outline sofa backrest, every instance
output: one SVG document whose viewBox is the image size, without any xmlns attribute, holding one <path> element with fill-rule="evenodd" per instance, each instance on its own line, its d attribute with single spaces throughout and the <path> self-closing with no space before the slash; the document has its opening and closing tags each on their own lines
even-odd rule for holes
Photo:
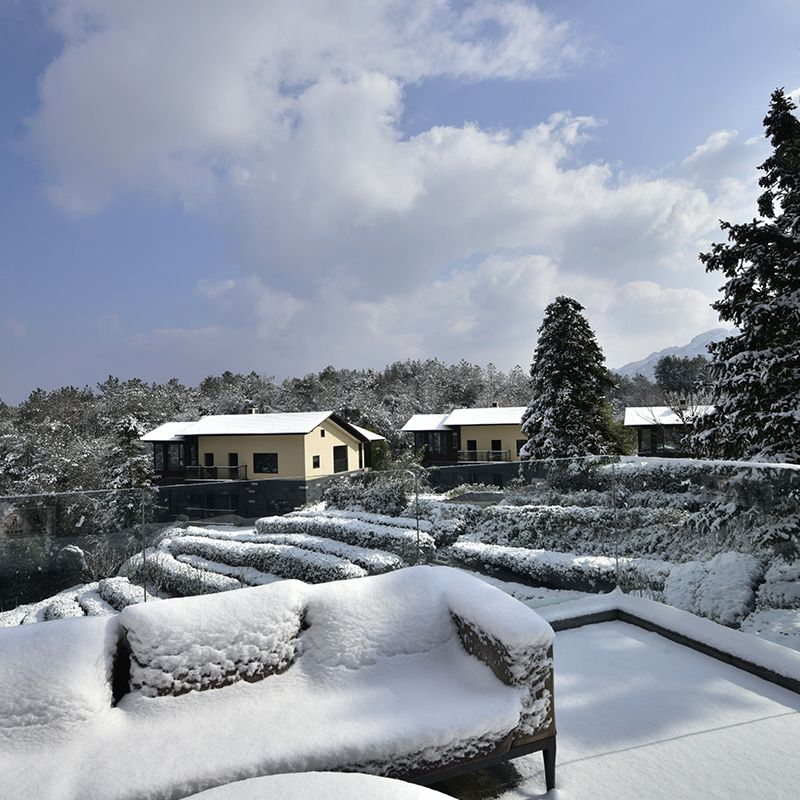
<svg viewBox="0 0 800 800">
<path fill-rule="evenodd" d="M 372 664 L 382 657 L 430 651 L 456 633 L 436 567 L 419 566 L 351 581 L 322 584 L 307 587 L 308 604 L 306 618 L 308 630 L 304 632 L 303 657 L 328 666 L 344 666 L 352 668 Z"/>
<path fill-rule="evenodd" d="M 253 682 L 288 669 L 295 657 L 305 612 L 305 583 L 289 580 L 269 585 L 210 595 L 181 598 L 126 607 L 120 615 L 130 653 L 130 687 L 147 696 L 174 695 L 220 687 L 242 680 Z"/>
</svg>

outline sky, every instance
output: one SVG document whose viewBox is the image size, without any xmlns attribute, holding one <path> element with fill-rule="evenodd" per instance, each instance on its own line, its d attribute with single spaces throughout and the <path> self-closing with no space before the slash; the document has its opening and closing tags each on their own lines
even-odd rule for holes
<svg viewBox="0 0 800 800">
<path fill-rule="evenodd" d="M 800 2 L 796 0 L 608 0 L 486 0 L 476 3 L 433 0 L 0 0 L 0 269 L 4 300 L 0 318 L 0 399 L 16 405 L 37 388 L 94 385 L 111 375 L 160 383 L 174 377 L 189 386 L 226 370 L 286 378 L 333 367 L 381 369 L 396 360 L 433 358 L 528 369 L 545 306 L 562 293 L 579 300 L 612 369 L 727 324 L 710 307 L 725 279 L 705 272 L 697 256 L 724 238 L 717 221 L 746 222 L 756 215 L 758 166 L 770 154 L 761 123 L 776 87 L 797 98 L 800 81 Z"/>
</svg>

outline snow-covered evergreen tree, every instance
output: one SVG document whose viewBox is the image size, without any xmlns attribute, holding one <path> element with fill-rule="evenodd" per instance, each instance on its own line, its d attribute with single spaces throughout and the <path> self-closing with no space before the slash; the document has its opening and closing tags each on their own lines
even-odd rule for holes
<svg viewBox="0 0 800 800">
<path fill-rule="evenodd" d="M 745 224 L 722 223 L 722 229 L 728 231 L 728 242 L 715 244 L 710 252 L 699 256 L 708 271 L 721 271 L 727 279 L 722 299 L 713 304 L 722 319 L 734 323 L 740 333 L 708 347 L 712 356 L 712 369 L 714 414 L 709 416 L 696 439 L 705 453 L 727 458 L 800 463 L 800 123 L 794 113 L 796 106 L 781 90 L 774 91 L 764 125 L 774 153 L 759 167 L 764 173 L 759 182 L 764 191 L 758 201 L 759 218 Z"/>
<path fill-rule="evenodd" d="M 604 356 L 584 315 L 582 305 L 572 298 L 560 296 L 546 308 L 531 369 L 532 399 L 523 416 L 522 432 L 529 438 L 521 452 L 522 459 L 539 459 L 603 454 L 612 450 L 604 391 L 611 384 L 604 366 Z"/>
</svg>

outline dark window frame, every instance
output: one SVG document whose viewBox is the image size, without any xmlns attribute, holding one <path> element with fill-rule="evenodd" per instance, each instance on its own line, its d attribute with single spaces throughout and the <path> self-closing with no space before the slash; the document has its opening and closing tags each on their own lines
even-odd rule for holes
<svg viewBox="0 0 800 800">
<path fill-rule="evenodd" d="M 278 453 L 253 453 L 253 470 L 254 474 L 278 474 L 279 470 L 278 461 Z"/>
</svg>

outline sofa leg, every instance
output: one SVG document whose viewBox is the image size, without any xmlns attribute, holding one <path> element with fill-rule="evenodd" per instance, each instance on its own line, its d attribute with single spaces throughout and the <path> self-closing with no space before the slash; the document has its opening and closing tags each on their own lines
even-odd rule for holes
<svg viewBox="0 0 800 800">
<path fill-rule="evenodd" d="M 556 740 L 553 736 L 551 744 L 542 750 L 544 762 L 546 785 L 547 792 L 555 788 L 556 745 Z"/>
</svg>

